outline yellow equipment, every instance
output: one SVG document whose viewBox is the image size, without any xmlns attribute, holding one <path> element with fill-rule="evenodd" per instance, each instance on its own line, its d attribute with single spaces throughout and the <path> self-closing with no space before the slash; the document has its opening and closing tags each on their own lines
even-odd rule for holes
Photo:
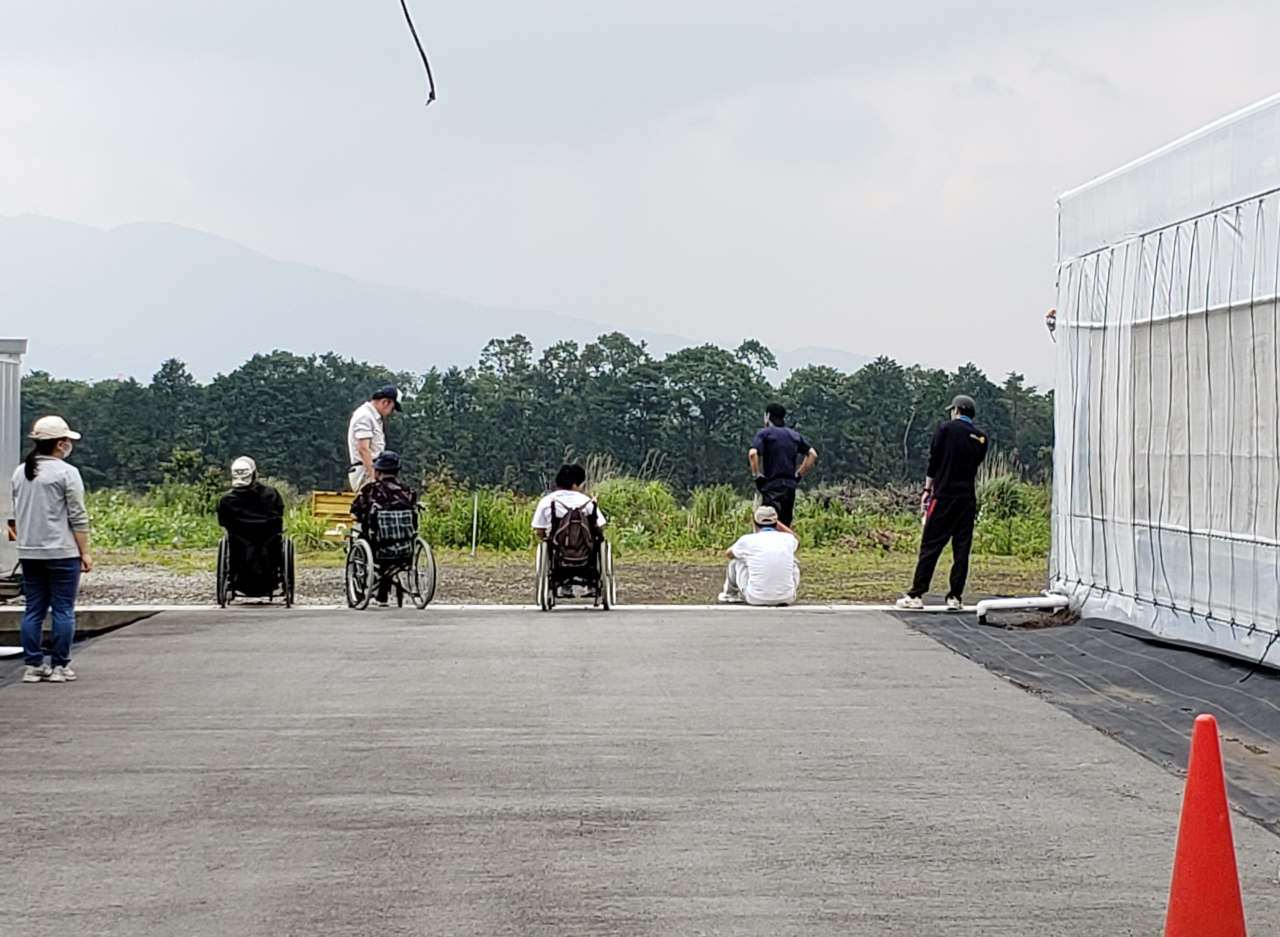
<svg viewBox="0 0 1280 937">
<path fill-rule="evenodd" d="M 345 541 L 354 519 L 350 511 L 351 504 L 355 496 L 352 492 L 313 491 L 311 495 L 311 515 L 325 521 L 324 539 L 332 541 Z"/>
</svg>

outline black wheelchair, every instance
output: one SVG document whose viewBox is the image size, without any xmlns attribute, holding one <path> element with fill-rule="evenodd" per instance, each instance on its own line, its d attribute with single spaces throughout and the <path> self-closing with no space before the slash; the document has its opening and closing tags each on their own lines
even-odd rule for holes
<svg viewBox="0 0 1280 937">
<path fill-rule="evenodd" d="M 541 610 L 549 611 L 555 607 L 560 588 L 578 586 L 586 590 L 586 596 L 593 599 L 593 606 L 607 611 L 616 605 L 616 586 L 611 545 L 591 518 L 593 543 L 579 555 L 570 555 L 557 545 L 556 520 L 553 513 L 552 527 L 547 538 L 538 544 L 536 559 L 536 601 Z"/>
<path fill-rule="evenodd" d="M 279 532 L 262 533 L 251 529 L 228 531 L 221 539 L 218 550 L 216 578 L 216 596 L 218 605 L 224 607 L 237 597 L 274 599 L 279 595 L 287 608 L 293 605 L 295 594 L 295 576 L 294 545 L 291 538 Z"/>
<path fill-rule="evenodd" d="M 406 594 L 417 609 L 423 609 L 433 600 L 436 586 L 436 564 L 431 546 L 418 534 L 418 509 L 382 509 L 375 505 L 363 530 L 353 530 L 348 540 L 345 571 L 345 590 L 348 607 L 355 609 L 365 609 L 376 595 L 388 595 L 394 589 L 397 606 L 403 606 Z"/>
</svg>

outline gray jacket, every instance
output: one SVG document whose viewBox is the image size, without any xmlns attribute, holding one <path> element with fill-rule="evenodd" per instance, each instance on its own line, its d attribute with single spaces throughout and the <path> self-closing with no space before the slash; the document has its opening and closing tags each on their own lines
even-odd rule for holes
<svg viewBox="0 0 1280 937">
<path fill-rule="evenodd" d="M 31 481 L 26 478 L 24 465 L 20 464 L 13 474 L 11 486 L 17 532 L 17 551 L 20 559 L 42 560 L 76 558 L 81 555 L 72 531 L 88 531 L 89 523 L 82 480 L 78 470 L 63 460 L 51 457 L 38 457 L 36 477 Z"/>
</svg>

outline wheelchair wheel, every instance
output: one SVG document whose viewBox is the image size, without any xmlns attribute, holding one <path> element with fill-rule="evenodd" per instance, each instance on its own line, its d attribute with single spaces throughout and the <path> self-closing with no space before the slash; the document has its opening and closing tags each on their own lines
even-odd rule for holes
<svg viewBox="0 0 1280 937">
<path fill-rule="evenodd" d="M 555 598 L 554 591 L 551 586 L 550 549 L 549 542 L 541 541 L 537 548 L 535 569 L 536 579 L 536 598 L 539 608 L 544 611 L 550 611 L 555 606 Z"/>
<path fill-rule="evenodd" d="M 604 610 L 609 610 L 617 604 L 616 591 L 616 581 L 614 570 L 611 544 L 607 540 L 603 540 L 600 547 L 599 566 L 599 586 L 598 593 L 600 604 Z"/>
<path fill-rule="evenodd" d="M 371 545 L 364 539 L 352 539 L 348 546 L 345 571 L 345 588 L 347 601 L 350 608 L 357 609 L 366 609 L 371 599 L 375 580 L 374 559 Z"/>
<path fill-rule="evenodd" d="M 219 606 L 225 608 L 230 597 L 230 567 L 230 548 L 228 536 L 223 536 L 219 543 L 217 559 L 216 584 L 216 599 Z"/>
<path fill-rule="evenodd" d="M 432 548 L 422 537 L 417 537 L 415 543 L 411 565 L 404 575 L 409 595 L 415 607 L 420 610 L 425 608 L 432 600 L 436 589 L 437 577 L 436 565 Z"/>
<path fill-rule="evenodd" d="M 286 536 L 282 543 L 282 586 L 283 596 L 286 607 L 293 607 L 295 592 L 295 551 L 292 539 Z"/>
</svg>

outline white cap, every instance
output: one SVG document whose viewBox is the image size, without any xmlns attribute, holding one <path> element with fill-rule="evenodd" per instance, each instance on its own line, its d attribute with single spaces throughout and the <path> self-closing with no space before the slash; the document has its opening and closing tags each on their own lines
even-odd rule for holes
<svg viewBox="0 0 1280 937">
<path fill-rule="evenodd" d="M 247 487 L 252 484 L 256 475 L 256 464 L 252 458 L 245 456 L 240 456 L 231 463 L 231 484 L 233 488 Z"/>
<path fill-rule="evenodd" d="M 65 420 L 58 416 L 50 415 L 36 420 L 32 427 L 29 437 L 33 439 L 81 439 L 81 434 L 70 429 Z"/>
</svg>

